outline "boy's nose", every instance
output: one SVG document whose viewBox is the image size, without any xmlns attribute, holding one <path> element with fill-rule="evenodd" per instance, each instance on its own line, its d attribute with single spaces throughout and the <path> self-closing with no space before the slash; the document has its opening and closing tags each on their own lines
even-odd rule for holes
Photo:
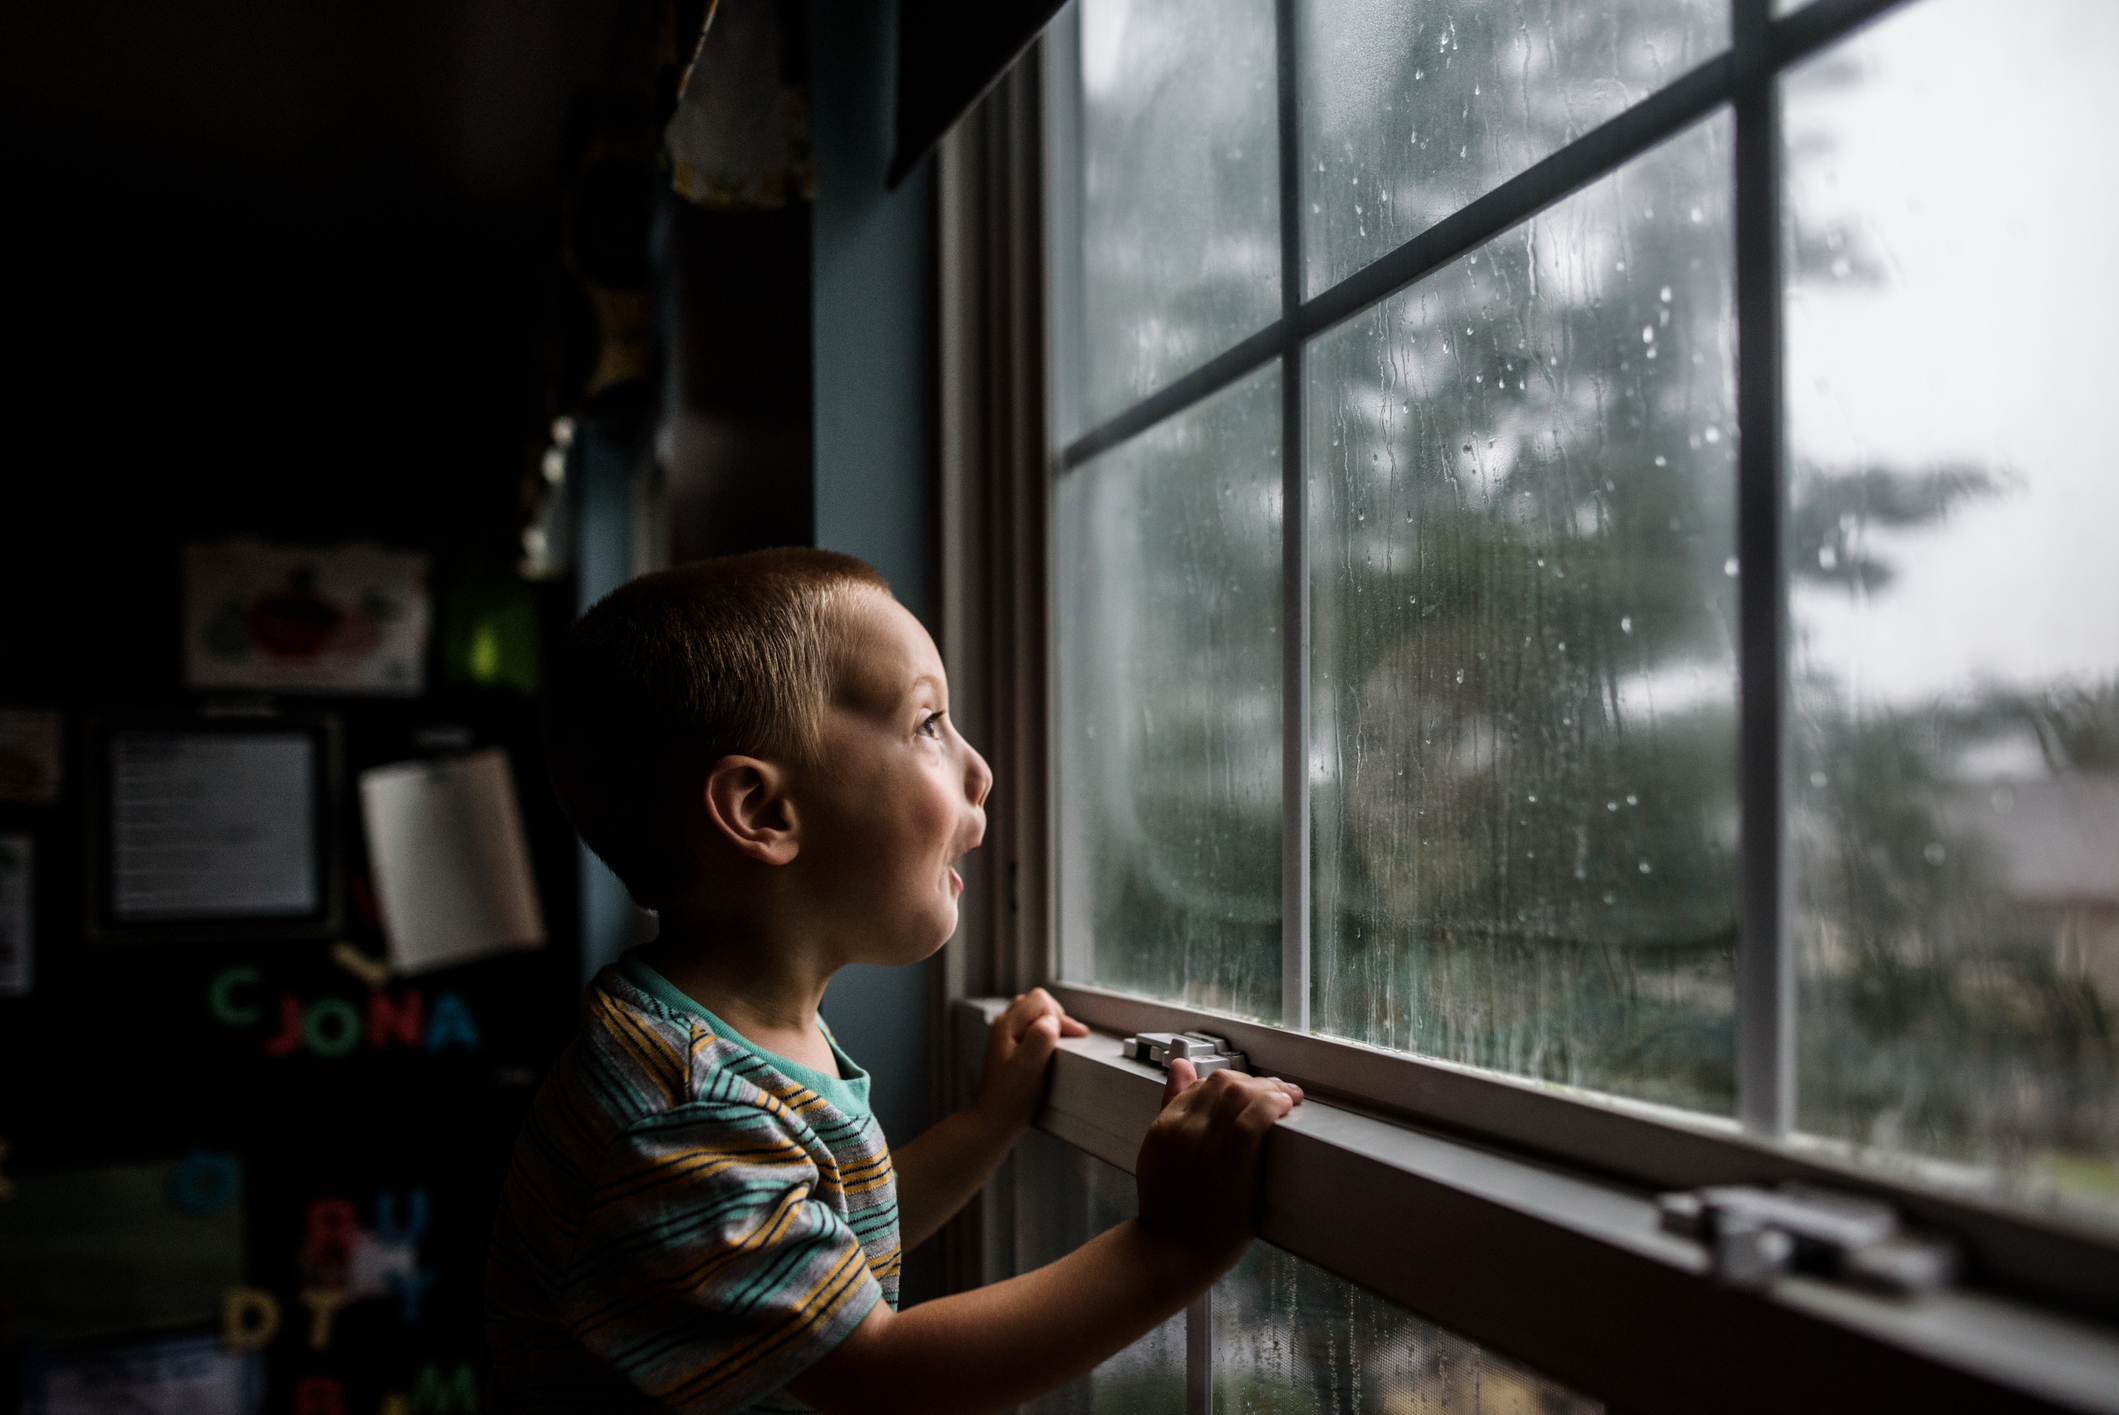
<svg viewBox="0 0 2119 1415">
<path fill-rule="evenodd" d="M 967 760 L 966 797 L 974 807 L 982 807 L 993 784 L 993 774 L 987 762 L 977 750 L 966 744 Z"/>
</svg>

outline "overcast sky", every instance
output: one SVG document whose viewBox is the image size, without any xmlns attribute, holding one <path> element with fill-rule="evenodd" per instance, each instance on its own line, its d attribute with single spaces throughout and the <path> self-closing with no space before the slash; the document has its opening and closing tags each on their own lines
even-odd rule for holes
<svg viewBox="0 0 2119 1415">
<path fill-rule="evenodd" d="M 1995 680 L 2017 686 L 2112 677 L 2119 665 L 2119 265 L 2119 174 L 2112 161 L 2119 127 L 2119 6 L 2108 0 L 1921 0 L 1875 26 L 1857 42 L 1864 70 L 1852 86 L 1798 73 L 1785 104 L 1792 136 L 1830 135 L 1830 155 L 1790 161 L 1791 209 L 1821 226 L 1834 212 L 1855 218 L 1889 274 L 1883 288 L 1814 281 L 1791 301 L 1788 388 L 1793 454 L 1828 465 L 1973 462 L 2013 476 L 2017 488 L 1999 499 L 1963 505 L 1942 526 L 1869 541 L 1902 572 L 1887 590 L 1865 604 L 1833 589 L 1805 589 L 1796 601 L 1811 663 L 1828 665 L 1868 702 L 1905 703 Z"/>
</svg>

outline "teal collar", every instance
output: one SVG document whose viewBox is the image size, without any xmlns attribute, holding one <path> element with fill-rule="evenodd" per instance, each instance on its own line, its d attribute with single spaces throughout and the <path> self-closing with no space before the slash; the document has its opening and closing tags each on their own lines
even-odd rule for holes
<svg viewBox="0 0 2119 1415">
<path fill-rule="evenodd" d="M 842 1051 L 830 1031 L 819 1018 L 819 1026 L 838 1068 L 836 1077 L 799 1064 L 760 1047 L 674 985 L 642 959 L 637 948 L 623 954 L 614 965 L 622 977 L 680 1015 L 689 1014 L 702 1018 L 714 1034 L 746 1050 L 783 1074 L 823 1096 L 834 1108 L 855 1119 L 867 1119 L 871 1112 L 869 1100 L 870 1076 Z"/>
</svg>

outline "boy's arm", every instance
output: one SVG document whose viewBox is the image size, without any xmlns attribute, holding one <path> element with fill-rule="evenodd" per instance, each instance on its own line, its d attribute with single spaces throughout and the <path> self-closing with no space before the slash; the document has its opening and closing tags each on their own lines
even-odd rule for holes
<svg viewBox="0 0 2119 1415">
<path fill-rule="evenodd" d="M 1088 1028 L 1067 1016 L 1057 1002 L 1040 987 L 1017 998 L 990 1028 L 979 1092 L 971 1104 L 891 1153 L 896 1175 L 902 1249 L 910 1251 L 938 1231 L 986 1182 L 1027 1127 L 1041 1099 L 1046 1070 L 1061 1035 L 1085 1035 Z"/>
<path fill-rule="evenodd" d="M 1142 1213 L 1056 1262 L 1006 1282 L 894 1312 L 879 1303 L 845 1341 L 788 1385 L 789 1392 L 825 1415 L 867 1415 L 898 1410 L 934 1415 L 970 1415 L 1007 1409 L 1090 1370 L 1180 1309 L 1241 1257 L 1255 1229 L 1259 1153 L 1267 1131 L 1301 1099 L 1298 1087 L 1221 1070 L 1197 1084 L 1189 1062 L 1174 1062 L 1164 1107 L 1143 1145 L 1137 1167 Z"/>
</svg>

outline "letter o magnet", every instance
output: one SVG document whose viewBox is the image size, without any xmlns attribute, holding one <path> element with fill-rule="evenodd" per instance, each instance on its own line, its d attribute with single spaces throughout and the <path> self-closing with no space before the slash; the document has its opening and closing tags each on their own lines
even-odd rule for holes
<svg viewBox="0 0 2119 1415">
<path fill-rule="evenodd" d="M 362 1032 L 362 1022 L 359 1014 L 351 1003 L 341 998 L 326 997 L 313 1004 L 308 1010 L 304 1019 L 303 1034 L 308 1047 L 317 1055 L 325 1057 L 340 1057 L 349 1053 L 358 1045 Z"/>
</svg>

